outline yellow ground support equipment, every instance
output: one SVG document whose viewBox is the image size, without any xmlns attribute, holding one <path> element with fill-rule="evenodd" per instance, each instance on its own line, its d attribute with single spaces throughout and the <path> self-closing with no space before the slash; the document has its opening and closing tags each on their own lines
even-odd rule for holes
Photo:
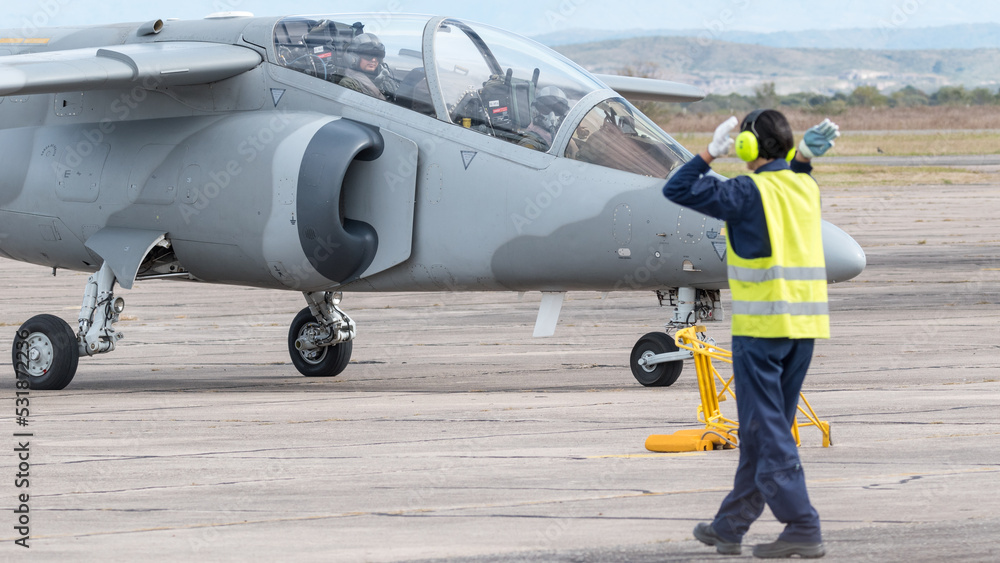
<svg viewBox="0 0 1000 563">
<path fill-rule="evenodd" d="M 662 452 L 706 451 L 716 449 L 732 449 L 738 445 L 738 422 L 723 416 L 720 409 L 720 402 L 726 401 L 728 394 L 735 402 L 735 393 L 732 383 L 732 375 L 726 381 L 713 366 L 713 359 L 732 364 L 732 353 L 710 342 L 699 339 L 697 334 L 706 332 L 705 326 L 694 326 L 678 331 L 674 339 L 678 347 L 693 352 L 701 400 L 698 410 L 698 421 L 705 424 L 705 428 L 678 431 L 671 435 L 650 435 L 645 442 L 646 450 Z M 797 417 L 791 429 L 797 444 L 801 445 L 799 429 L 806 426 L 816 426 L 822 433 L 824 447 L 832 446 L 829 422 L 819 420 L 814 410 L 804 396 L 800 394 L 799 412 L 807 419 L 800 422 Z M 717 380 L 723 386 L 720 392 L 716 386 Z"/>
</svg>

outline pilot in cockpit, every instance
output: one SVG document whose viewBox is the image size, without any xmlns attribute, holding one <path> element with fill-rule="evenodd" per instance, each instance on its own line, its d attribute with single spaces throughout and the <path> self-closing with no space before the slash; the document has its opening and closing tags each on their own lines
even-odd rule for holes
<svg viewBox="0 0 1000 563">
<path fill-rule="evenodd" d="M 519 141 L 519 145 L 541 151 L 547 151 L 551 145 L 554 135 L 569 109 L 569 104 L 565 94 L 559 87 L 549 86 L 540 90 L 531 106 L 531 122 L 529 126 L 523 133 L 524 137 Z"/>
<path fill-rule="evenodd" d="M 337 82 L 340 85 L 382 100 L 394 101 L 395 95 L 400 83 L 395 79 L 389 66 L 384 62 L 386 49 L 377 36 L 371 33 L 363 33 L 353 38 L 347 49 L 346 61 L 348 66 L 343 72 L 343 77 Z"/>
</svg>

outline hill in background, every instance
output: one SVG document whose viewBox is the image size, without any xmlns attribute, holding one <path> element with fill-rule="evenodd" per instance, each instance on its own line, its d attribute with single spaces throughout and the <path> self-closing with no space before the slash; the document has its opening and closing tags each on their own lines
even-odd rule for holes
<svg viewBox="0 0 1000 563">
<path fill-rule="evenodd" d="M 909 85 L 931 93 L 944 86 L 961 85 L 971 88 L 985 86 L 995 91 L 1000 82 L 1000 48 L 921 50 L 784 48 L 715 41 L 689 37 L 636 37 L 626 39 L 560 46 L 556 49 L 587 69 L 597 73 L 620 74 L 627 68 L 636 74 L 694 84 L 709 93 L 731 93 L 752 94 L 756 88 L 765 83 L 774 82 L 778 93 L 809 92 L 828 94 L 851 91 L 859 85 L 872 85 L 884 92 L 894 91 Z"/>
<path fill-rule="evenodd" d="M 727 42 L 789 48 L 827 48 L 913 50 L 1000 48 L 1000 24 L 985 23 L 922 28 L 895 28 L 889 27 L 864 29 L 812 30 L 793 32 L 758 33 L 738 30 L 715 33 L 705 29 L 673 30 L 607 30 L 578 29 L 561 31 L 534 37 L 535 40 L 549 46 L 557 46 L 604 41 L 630 39 L 638 37 L 690 37 L 705 40 L 722 40 Z"/>
</svg>

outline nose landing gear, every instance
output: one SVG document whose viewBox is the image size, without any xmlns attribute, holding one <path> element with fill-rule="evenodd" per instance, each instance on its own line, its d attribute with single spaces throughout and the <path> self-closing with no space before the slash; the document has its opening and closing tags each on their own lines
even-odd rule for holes
<svg viewBox="0 0 1000 563">
<path fill-rule="evenodd" d="M 682 372 L 684 360 L 692 358 L 692 354 L 677 347 L 670 332 L 701 323 L 716 320 L 722 320 L 721 296 L 719 290 L 703 290 L 691 288 L 674 288 L 665 292 L 656 291 L 661 306 L 669 305 L 674 307 L 673 316 L 665 326 L 665 332 L 654 332 L 648 333 L 639 339 L 633 348 L 630 358 L 630 367 L 633 375 L 640 384 L 647 387 L 666 386 L 672 385 Z"/>
<path fill-rule="evenodd" d="M 680 352 L 673 339 L 666 332 L 650 332 L 639 339 L 632 351 L 630 359 L 630 364 L 633 375 L 639 383 L 647 387 L 668 386 L 672 384 L 678 379 L 683 367 L 683 360 L 691 356 L 686 352 Z"/>
</svg>

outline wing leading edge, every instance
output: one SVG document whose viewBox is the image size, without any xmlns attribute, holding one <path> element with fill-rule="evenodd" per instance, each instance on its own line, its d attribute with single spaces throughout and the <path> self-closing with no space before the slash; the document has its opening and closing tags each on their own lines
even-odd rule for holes
<svg viewBox="0 0 1000 563">
<path fill-rule="evenodd" d="M 259 54 L 250 49 L 233 45 L 199 42 L 174 42 L 112 46 L 96 49 L 81 49 L 0 57 L 0 96 L 38 94 L 107 89 L 128 88 L 138 86 L 148 89 L 159 87 L 205 84 L 227 79 L 257 67 L 263 61 Z"/>
<path fill-rule="evenodd" d="M 609 87 L 628 99 L 634 101 L 673 102 L 694 102 L 704 99 L 705 93 L 696 87 L 683 83 L 654 79 L 625 76 L 600 74 L 595 76 Z"/>
</svg>

